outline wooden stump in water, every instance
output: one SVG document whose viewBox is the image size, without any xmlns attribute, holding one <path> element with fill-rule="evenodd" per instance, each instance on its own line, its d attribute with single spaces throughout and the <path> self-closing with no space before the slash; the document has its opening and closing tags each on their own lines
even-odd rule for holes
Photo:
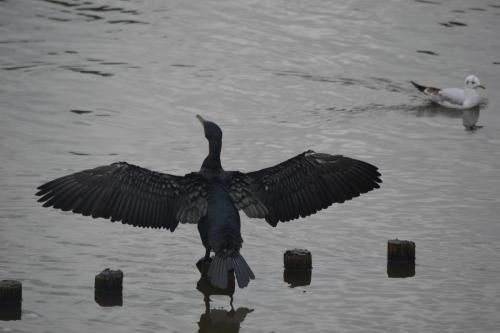
<svg viewBox="0 0 500 333">
<path fill-rule="evenodd" d="M 14 280 L 2 280 L 0 283 L 0 320 L 20 320 L 21 318 L 22 290 L 22 286 L 21 282 Z"/>
<path fill-rule="evenodd" d="M 21 282 L 14 280 L 2 280 L 0 283 L 0 305 L 14 305 L 22 303 L 22 286 Z"/>
<path fill-rule="evenodd" d="M 387 273 L 388 277 L 393 278 L 400 278 L 413 277 L 415 274 L 415 243 L 411 241 L 401 240 L 396 239 L 394 240 L 388 240 L 388 254 Z"/>
<path fill-rule="evenodd" d="M 107 292 L 112 293 L 121 292 L 122 290 L 123 272 L 120 270 L 111 270 L 107 268 L 95 276 L 95 290 L 101 292 Z"/>
<path fill-rule="evenodd" d="M 302 249 L 295 249 L 291 250 L 287 250 L 284 254 L 284 266 L 283 279 L 286 283 L 290 284 L 290 287 L 306 286 L 310 284 L 311 280 L 312 271 L 312 258 L 311 254 L 308 250 Z"/>
<path fill-rule="evenodd" d="M 411 241 L 401 240 L 396 239 L 394 240 L 388 240 L 388 251 L 387 253 L 389 262 L 400 262 L 415 263 L 415 243 Z"/>
<path fill-rule="evenodd" d="M 312 270 L 312 258 L 311 254 L 308 250 L 302 249 L 294 249 L 292 250 L 287 250 L 284 254 L 284 266 L 286 270 L 296 270 L 300 271 L 307 270 Z"/>
<path fill-rule="evenodd" d="M 111 270 L 107 268 L 97 275 L 95 277 L 95 290 L 94 299 L 96 303 L 103 307 L 119 306 L 123 305 L 122 289 L 123 283 L 123 272 L 120 270 Z"/>
</svg>

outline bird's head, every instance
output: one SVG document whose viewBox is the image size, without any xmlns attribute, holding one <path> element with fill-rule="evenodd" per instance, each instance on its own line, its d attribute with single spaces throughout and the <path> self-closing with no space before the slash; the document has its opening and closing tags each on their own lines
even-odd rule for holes
<svg viewBox="0 0 500 333">
<path fill-rule="evenodd" d="M 205 137 L 206 137 L 208 141 L 216 140 L 218 141 L 222 140 L 222 131 L 218 125 L 213 122 L 204 120 L 200 115 L 196 115 L 196 117 L 200 122 L 202 125 L 204 129 Z"/>
<path fill-rule="evenodd" d="M 465 78 L 464 85 L 466 89 L 475 89 L 480 88 L 484 89 L 486 88 L 482 85 L 481 85 L 479 80 L 477 76 L 473 75 L 470 75 Z"/>
</svg>

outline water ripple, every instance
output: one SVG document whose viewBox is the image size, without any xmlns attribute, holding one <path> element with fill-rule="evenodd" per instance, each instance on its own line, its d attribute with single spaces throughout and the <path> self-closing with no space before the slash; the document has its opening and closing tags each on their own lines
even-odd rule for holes
<svg viewBox="0 0 500 333">
<path fill-rule="evenodd" d="M 498 58 L 498 5 L 423 0 L 355 3 L 351 1 L 200 1 L 178 2 L 152 1 L 38 0 L 2 1 L 0 49 L 0 249 L 0 276 L 22 280 L 24 292 L 22 321 L 0 323 L 0 330 L 26 332 L 134 331 L 138 332 L 220 330 L 221 325 L 242 332 L 388 332 L 496 331 L 499 325 L 498 308 L 500 185 L 500 133 Z M 36 186 L 62 175 L 122 160 L 162 172 L 181 175 L 199 168 L 208 148 L 195 114 L 217 121 L 224 130 L 223 163 L 226 169 L 250 171 L 272 166 L 307 149 L 362 159 L 381 167 L 383 188 L 304 219 L 271 227 L 267 223 L 242 216 L 243 252 L 257 279 L 234 295 L 233 313 L 227 296 L 214 296 L 207 310 L 203 294 L 196 289 L 199 274 L 194 264 L 204 253 L 195 226 L 182 224 L 174 233 L 138 228 L 39 207 L 34 194 Z M 487 85 L 487 102 L 477 110 L 449 110 L 429 103 L 411 85 L 410 80 L 445 86 L 460 84 L 471 70 Z M 387 278 L 386 245 L 390 238 L 411 239 L 418 245 L 415 277 L 405 279 Z M 93 278 L 106 267 L 124 270 L 123 307 L 103 308 L 94 301 Z M 297 246 L 313 252 L 311 285 L 291 288 L 283 280 L 283 252 Z M 481 130 L 463 131 L 469 125 L 484 126 Z"/>
</svg>

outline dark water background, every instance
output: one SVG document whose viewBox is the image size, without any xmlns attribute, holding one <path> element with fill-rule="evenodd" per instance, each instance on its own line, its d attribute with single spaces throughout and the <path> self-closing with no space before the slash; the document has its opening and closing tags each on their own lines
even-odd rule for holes
<svg viewBox="0 0 500 333">
<path fill-rule="evenodd" d="M 13 278 L 24 282 L 22 321 L 0 321 L 0 332 L 172 332 L 221 331 L 224 325 L 247 332 L 493 332 L 500 326 L 500 134 L 500 1 L 317 1 L 195 1 L 1 0 L 0 13 L 0 279 Z M 242 252 L 258 277 L 246 289 L 236 291 L 232 318 L 227 296 L 213 297 L 212 314 L 206 315 L 202 296 L 195 288 L 199 276 L 194 264 L 204 253 L 195 226 L 183 225 L 173 233 L 139 229 L 39 207 L 34 196 L 36 185 L 67 173 L 122 160 L 167 173 L 181 174 L 198 169 L 208 147 L 194 115 L 198 113 L 219 123 L 224 130 L 223 163 L 226 169 L 256 170 L 279 162 L 307 149 L 361 158 L 381 167 L 384 188 L 305 219 L 270 228 L 264 221 L 242 217 L 244 247 Z M 478 111 L 448 111 L 429 104 L 411 87 L 409 80 L 440 86 L 461 86 L 465 75 L 475 73 L 486 87 L 487 104 Z M 396 237 L 417 242 L 416 276 L 411 279 L 389 279 L 386 273 L 386 241 Z M 311 286 L 292 288 L 282 281 L 282 252 L 295 246 L 311 250 L 314 265 Z M 108 266 L 124 270 L 123 307 L 102 308 L 94 302 L 93 276 Z M 467 132 L 463 125 L 476 122 L 484 128 Z"/>
</svg>

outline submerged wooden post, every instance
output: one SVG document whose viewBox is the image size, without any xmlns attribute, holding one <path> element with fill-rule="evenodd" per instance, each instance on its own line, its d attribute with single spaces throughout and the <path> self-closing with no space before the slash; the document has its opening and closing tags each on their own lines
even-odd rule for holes
<svg viewBox="0 0 500 333">
<path fill-rule="evenodd" d="M 20 320 L 21 318 L 22 290 L 22 286 L 21 282 L 14 280 L 2 280 L 0 283 L 0 320 Z"/>
<path fill-rule="evenodd" d="M 99 305 L 104 307 L 115 306 L 122 306 L 123 304 L 122 290 L 123 282 L 123 272 L 120 270 L 111 270 L 107 268 L 95 276 L 95 300 Z"/>
<path fill-rule="evenodd" d="M 388 260 L 387 265 L 387 273 L 388 277 L 395 278 L 400 278 L 413 277 L 415 274 L 415 243 L 411 241 L 401 240 L 396 239 L 394 240 L 388 240 L 388 249 L 387 256 Z"/>
<path fill-rule="evenodd" d="M 302 249 L 295 249 L 291 250 L 287 250 L 284 254 L 284 265 L 283 280 L 291 286 L 292 288 L 300 286 L 306 286 L 311 283 L 312 267 L 312 256 L 309 250 Z"/>
</svg>

